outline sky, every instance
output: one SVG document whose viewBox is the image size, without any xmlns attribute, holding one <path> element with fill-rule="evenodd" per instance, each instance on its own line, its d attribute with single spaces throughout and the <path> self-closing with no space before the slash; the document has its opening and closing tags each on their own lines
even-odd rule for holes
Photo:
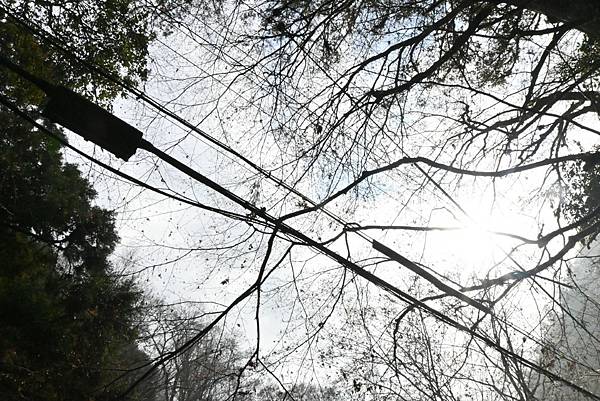
<svg viewBox="0 0 600 401">
<path fill-rule="evenodd" d="M 535 184 L 543 180 L 544 173 L 535 171 L 496 180 L 463 178 L 429 171 L 446 195 L 411 165 L 380 175 L 358 192 L 345 195 L 326 207 L 347 223 L 441 228 L 427 231 L 371 229 L 360 235 L 352 231 L 329 244 L 330 248 L 349 258 L 369 265 L 370 270 L 415 296 L 428 296 L 437 290 L 394 262 L 380 263 L 381 255 L 371 248 L 370 240 L 377 239 L 457 288 L 480 283 L 485 276 L 496 277 L 516 269 L 534 267 L 545 254 L 537 245 L 527 245 L 511 252 L 512 261 L 506 255 L 517 243 L 514 238 L 497 233 L 516 234 L 534 240 L 554 227 L 553 204 L 559 197 L 548 185 L 545 192 L 538 192 Z M 118 212 L 117 220 L 121 243 L 115 255 L 115 266 L 124 266 L 124 274 L 134 274 L 153 295 L 173 303 L 188 301 L 208 312 L 221 310 L 253 282 L 265 252 L 267 237 L 260 226 L 253 226 L 199 210 L 125 183 L 67 153 L 67 159 L 79 162 L 97 190 L 99 203 Z M 294 262 L 281 265 L 266 282 L 260 299 L 261 352 L 272 359 L 286 380 L 298 380 L 302 366 L 307 376 L 339 378 L 349 361 L 342 357 L 328 359 L 335 367 L 319 365 L 324 355 L 356 339 L 356 353 L 364 347 L 365 329 L 372 328 L 371 336 L 383 338 L 390 333 L 386 322 L 406 306 L 345 272 L 335 263 L 305 247 L 296 247 L 284 260 Z M 151 78 L 144 88 L 145 92 L 194 125 L 209 133 L 291 184 L 299 178 L 298 189 L 313 199 L 320 199 L 329 189 L 315 183 L 315 177 L 298 177 L 293 148 L 302 147 L 301 138 L 291 146 L 284 137 L 263 136 L 269 100 L 256 99 L 245 88 L 254 78 L 232 82 L 224 64 L 212 63 L 214 38 L 176 33 L 155 43 L 151 51 Z M 147 140 L 232 191 L 277 216 L 304 206 L 301 199 L 285 192 L 244 165 L 201 139 L 198 134 L 164 117 L 140 101 L 131 97 L 116 101 L 113 112 L 142 131 Z M 155 186 L 213 206 L 249 213 L 142 151 L 125 164 L 80 139 L 70 135 L 71 142 L 128 173 Z M 504 300 L 503 310 L 510 322 L 535 337 L 543 332 L 538 319 L 548 305 L 535 302 L 535 294 L 546 288 L 543 281 L 539 288 L 521 286 Z M 256 298 L 249 298 L 226 318 L 226 326 L 248 350 L 255 342 Z M 327 240 L 344 227 L 339 222 L 319 212 L 290 222 L 317 240 Z M 434 116 L 421 120 L 414 116 L 413 126 L 417 144 L 407 150 L 433 157 L 436 151 L 434 137 L 428 134 L 440 128 Z M 465 340 L 455 333 L 446 333 L 448 350 Z M 285 254 L 286 242 L 277 239 L 272 262 Z M 341 174 L 336 182 L 339 188 L 350 180 Z M 581 135 L 587 146 L 598 143 L 587 135 Z M 438 156 L 443 161 L 453 157 L 450 151 Z M 306 138 L 311 137 L 310 122 L 305 122 Z M 446 307 L 445 300 L 431 303 L 437 308 Z M 240 52 L 226 55 L 232 60 L 244 55 Z M 548 249 L 559 250 L 560 237 Z M 533 345 L 527 351 L 534 355 L 537 347 Z M 468 310 L 463 315 L 473 317 L 475 312 Z M 383 160 L 390 155 L 373 154 Z M 341 285 L 346 290 L 338 297 Z"/>
</svg>

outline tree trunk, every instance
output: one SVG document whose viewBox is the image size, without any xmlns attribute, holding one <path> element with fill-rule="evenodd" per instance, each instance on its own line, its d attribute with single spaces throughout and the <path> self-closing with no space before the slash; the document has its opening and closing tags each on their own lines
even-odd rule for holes
<svg viewBox="0 0 600 401">
<path fill-rule="evenodd" d="M 509 0 L 504 2 L 506 3 L 546 15 L 550 21 L 560 21 L 566 23 L 573 24 L 575 28 L 586 34 L 595 41 L 600 41 L 600 1 L 596 0 Z"/>
</svg>

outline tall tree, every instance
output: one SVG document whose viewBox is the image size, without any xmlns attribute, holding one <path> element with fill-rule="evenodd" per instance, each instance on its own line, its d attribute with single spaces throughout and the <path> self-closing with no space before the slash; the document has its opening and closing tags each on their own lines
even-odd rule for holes
<svg viewBox="0 0 600 401">
<path fill-rule="evenodd" d="M 0 182 L 1 228 L 0 253 L 2 257 L 2 268 L 0 272 L 0 332 L 1 342 L 0 387 L 3 399 L 83 399 L 100 394 L 113 376 L 108 367 L 124 364 L 119 355 L 123 349 L 135 343 L 139 321 L 137 309 L 141 294 L 132 281 L 116 278 L 108 259 L 118 239 L 115 230 L 113 213 L 92 205 L 95 193 L 88 182 L 82 177 L 76 166 L 62 162 L 59 144 L 53 139 L 31 131 L 31 126 L 4 110 L 0 115 L 3 129 L 0 141 L 0 167 L 3 172 Z"/>
<path fill-rule="evenodd" d="M 172 82 L 184 86 L 172 99 L 196 118 L 188 129 L 205 120 L 200 103 L 212 102 L 222 141 L 230 154 L 264 161 L 250 173 L 237 168 L 232 179 L 250 199 L 279 218 L 302 229 L 378 277 L 365 284 L 336 263 L 332 266 L 307 250 L 308 243 L 284 235 L 246 215 L 247 228 L 239 229 L 238 221 L 208 225 L 206 236 L 214 246 L 200 247 L 195 234 L 185 245 L 168 243 L 169 248 L 198 255 L 214 265 L 210 280 L 227 269 L 228 276 L 216 282 L 227 287 L 230 275 L 253 276 L 252 284 L 242 296 L 256 295 L 257 345 L 246 366 L 261 361 L 266 372 L 292 377 L 288 364 L 314 372 L 325 368 L 342 377 L 349 392 L 383 398 L 456 400 L 462 395 L 492 399 L 532 399 L 531 366 L 518 356 L 536 358 L 531 345 L 545 342 L 536 333 L 548 305 L 557 303 L 554 294 L 571 249 L 598 232 L 597 209 L 565 200 L 576 199 L 563 171 L 576 161 L 592 170 L 598 160 L 596 148 L 585 140 L 599 132 L 592 122 L 598 113 L 598 8 L 591 2 L 533 1 L 270 1 L 235 1 L 209 2 L 194 14 L 178 16 L 160 8 L 157 15 L 200 54 L 166 44 L 174 70 Z M 444 274 L 443 267 L 454 260 L 440 255 L 442 246 L 425 253 L 432 232 L 457 232 L 459 227 L 440 227 L 431 223 L 431 216 L 443 210 L 455 226 L 469 220 L 458 196 L 468 199 L 461 185 L 471 179 L 494 194 L 489 209 L 496 207 L 496 196 L 526 188 L 519 202 L 533 214 L 550 202 L 557 221 L 539 224 L 526 234 L 500 233 L 513 241 L 501 260 L 473 270 L 472 276 Z M 260 317 L 267 293 L 277 307 L 287 301 L 285 330 L 278 348 L 265 357 L 260 351 Z M 175 152 L 184 152 L 192 164 L 202 159 L 187 129 L 178 137 L 169 136 Z M 435 323 L 422 304 L 373 288 L 384 280 L 437 309 Z M 377 241 L 384 241 L 404 255 L 388 256 L 370 248 Z M 518 315 L 524 299 L 539 306 L 535 315 Z M 483 232 L 465 239 L 469 253 L 478 250 Z M 472 303 L 463 304 L 456 292 L 470 295 Z M 152 171 L 170 172 L 152 160 Z M 73 33 L 87 26 L 74 19 Z M 82 54 L 89 56 L 95 50 L 84 45 Z M 578 169 L 571 171 L 583 181 L 587 180 Z M 183 188 L 197 195 L 194 183 Z M 524 248 L 534 249 L 534 257 L 520 251 Z M 162 174 L 161 181 L 171 181 L 172 174 Z M 564 210 L 574 220 L 565 225 Z M 181 77 L 186 66 L 195 73 Z M 172 360 L 185 355 L 165 353 Z"/>
<path fill-rule="evenodd" d="M 0 272 L 0 398 L 8 400 L 102 400 L 117 396 L 149 360 L 136 346 L 140 322 L 139 308 L 142 294 L 132 280 L 119 278 L 109 259 L 118 241 L 113 212 L 94 205 L 96 192 L 75 165 L 63 162 L 60 142 L 40 131 L 4 107 L 0 112 L 0 255 L 2 262 Z M 69 87 L 107 106 L 122 89 L 113 82 L 93 74 L 14 20 L 16 14 L 42 25 L 59 40 L 82 51 L 88 61 L 99 64 L 116 77 L 132 83 L 146 79 L 147 48 L 158 28 L 153 22 L 150 8 L 139 7 L 132 1 L 28 2 L 10 0 L 1 2 L 0 53 L 34 75 L 53 83 Z M 0 96 L 36 118 L 44 94 L 28 81 L 2 67 L 0 71 Z M 60 130 L 47 124 L 56 137 L 66 140 Z M 132 395 L 150 399 L 150 394 L 137 392 Z M 121 378 L 130 369 L 131 374 Z"/>
<path fill-rule="evenodd" d="M 168 48 L 177 63 L 172 82 L 187 82 L 173 98 L 200 122 L 213 114 L 218 138 L 248 160 L 257 162 L 252 173 L 232 172 L 240 192 L 281 219 L 304 230 L 402 288 L 520 355 L 537 357 L 531 349 L 544 340 L 534 335 L 547 305 L 557 302 L 554 295 L 571 250 L 598 232 L 594 201 L 576 199 L 598 160 L 594 139 L 598 134 L 598 7 L 594 2 L 530 1 L 265 1 L 247 2 L 219 1 L 212 20 L 201 12 L 182 21 L 165 17 L 197 53 Z M 354 351 L 353 373 L 357 383 L 390 384 L 371 388 L 381 397 L 457 399 L 457 391 L 494 398 L 531 399 L 530 370 L 513 358 L 488 352 L 483 344 L 447 325 L 434 323 L 414 305 L 400 306 L 369 286 L 352 288 L 346 269 L 317 269 L 298 262 L 300 250 L 289 259 L 290 275 L 280 274 L 271 293 L 295 294 L 289 320 L 304 318 L 298 349 L 328 359 L 325 365 Z M 439 248 L 429 248 L 431 232 L 456 232 L 458 227 L 445 227 L 431 223 L 433 215 L 446 213 L 453 226 L 471 222 L 460 199 L 470 200 L 469 182 L 492 193 L 489 210 L 497 208 L 496 198 L 520 189 L 519 206 L 537 218 L 526 234 L 501 233 L 512 241 L 499 261 L 476 267 L 470 277 L 444 275 L 444 267 L 454 261 Z M 249 239 L 215 251 L 215 271 L 227 260 L 232 270 L 247 261 Z M 440 281 L 493 309 L 493 314 L 477 316 L 443 290 Z M 535 320 L 522 316 L 512 320 L 525 298 L 540 308 Z M 372 239 L 393 245 L 402 255 L 395 258 L 371 250 Z M 269 368 L 282 367 L 293 352 L 283 345 Z M 325 337 L 339 347 L 321 353 L 317 342 Z M 466 252 L 476 252 L 480 244 L 473 235 L 464 244 Z M 263 259 L 265 251 L 255 251 L 262 266 L 281 263 Z M 194 146 L 182 147 L 185 156 L 194 161 Z M 180 76 L 184 65 L 194 72 L 187 80 Z M 306 289 L 314 277 L 319 277 L 319 289 Z M 178 138 L 183 144 L 192 142 L 187 131 Z M 206 112 L 198 99 L 216 106 Z M 440 279 L 436 281 L 418 270 L 419 266 Z M 255 245 L 267 240 L 254 231 Z M 407 276 L 388 273 L 399 266 Z M 402 257 L 422 262 L 408 266 Z M 548 223 L 547 210 L 554 212 L 555 220 Z M 224 239 L 236 234 L 233 228 L 223 235 Z M 284 177 L 285 187 L 273 177 Z M 573 179 L 583 183 L 573 189 Z M 570 170 L 577 162 L 583 168 Z M 190 240 L 186 249 L 195 250 Z"/>
<path fill-rule="evenodd" d="M 240 368 L 243 363 L 244 352 L 240 349 L 233 336 L 222 331 L 214 330 L 171 360 L 167 361 L 152 378 L 152 383 L 160 399 L 167 401 L 214 401 L 231 397 L 235 391 Z M 203 330 L 204 314 L 200 311 L 189 308 L 166 306 L 155 306 L 149 319 L 147 341 L 151 355 L 162 356 L 180 347 Z M 237 392 L 243 394 L 248 389 L 244 386 Z"/>
</svg>

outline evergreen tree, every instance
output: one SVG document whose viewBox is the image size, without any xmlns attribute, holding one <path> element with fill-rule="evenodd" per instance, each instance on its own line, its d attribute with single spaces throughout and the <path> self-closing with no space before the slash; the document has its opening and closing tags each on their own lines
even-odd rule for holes
<svg viewBox="0 0 600 401">
<path fill-rule="evenodd" d="M 0 400 L 104 400 L 118 395 L 140 371 L 137 367 L 147 363 L 147 356 L 136 347 L 142 294 L 132 281 L 119 278 L 108 260 L 118 241 L 113 212 L 94 205 L 95 191 L 76 166 L 63 161 L 59 142 L 43 134 L 7 110 L 0 109 L 0 268 Z M 131 82 L 145 79 L 147 47 L 154 34 L 149 10 L 131 0 L 101 2 L 85 1 L 75 3 L 59 2 L 50 6 L 45 2 L 2 1 L 2 7 L 46 28 L 78 49 L 85 58 L 107 68 L 116 75 Z M 53 83 L 67 86 L 106 105 L 119 93 L 118 88 L 70 60 L 8 16 L 0 21 L 0 53 L 30 72 Z M 35 116 L 45 96 L 41 91 L 15 74 L 0 67 L 0 95 Z M 151 395 L 138 392 L 135 396 L 150 399 Z M 59 136 L 63 135 L 57 128 L 49 126 Z"/>
</svg>

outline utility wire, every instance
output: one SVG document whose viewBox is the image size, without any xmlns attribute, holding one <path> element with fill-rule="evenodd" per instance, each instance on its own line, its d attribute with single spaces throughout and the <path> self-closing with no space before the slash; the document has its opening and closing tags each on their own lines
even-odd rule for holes
<svg viewBox="0 0 600 401">
<path fill-rule="evenodd" d="M 295 237 L 305 241 L 312 247 L 314 247 L 320 251 L 374 284 L 393 294 L 407 302 L 412 303 L 436 317 L 440 320 L 447 323 L 460 330 L 465 331 L 492 347 L 506 356 L 510 356 L 518 360 L 523 364 L 532 368 L 549 377 L 562 382 L 567 385 L 595 399 L 600 399 L 599 397 L 555 374 L 546 370 L 540 366 L 508 350 L 486 337 L 472 330 L 440 312 L 432 308 L 374 275 L 370 278 L 371 273 L 365 271 L 359 266 L 330 251 L 319 243 L 310 239 L 299 232 L 293 229 L 289 233 Z M 265 210 L 257 208 L 242 198 L 222 188 L 225 192 L 217 191 L 237 203 L 254 212 L 262 217 L 268 217 L 262 213 Z M 279 180 L 278 178 L 272 176 L 270 172 L 267 172 L 247 159 L 226 145 L 209 136 L 217 142 L 212 142 L 233 154 L 241 159 L 263 174 L 272 179 Z M 164 111 L 160 110 L 188 127 L 199 133 L 204 137 L 204 132 L 189 123 L 168 110 Z M 142 147 L 143 148 L 155 154 L 159 152 L 165 156 L 170 157 L 154 147 L 145 140 Z M 282 181 L 278 184 L 284 187 L 307 201 L 311 201 L 302 194 Z M 195 178 L 216 190 L 211 184 L 218 185 L 204 177 L 204 181 L 199 176 Z M 289 227 L 270 216 L 267 220 L 275 224 L 282 224 L 283 227 Z M 154 101 L 140 91 L 139 97 Z M 177 168 L 183 171 L 190 168 L 182 164 L 179 166 L 185 169 Z M 176 162 L 181 163 L 172 158 L 168 163 Z M 113 170 L 116 174 L 121 175 L 117 170 Z M 91 160 L 94 161 L 91 157 L 86 157 Z M 460 209 L 460 205 L 454 204 Z M 111 167 L 105 165 L 102 167 Z M 163 193 L 168 196 L 172 195 Z"/>
<path fill-rule="evenodd" d="M 171 199 L 179 202 L 230 218 L 246 222 L 250 222 L 256 224 L 265 225 L 263 221 L 247 215 L 244 215 L 209 206 L 193 200 L 164 191 L 119 170 L 91 156 L 70 144 L 65 140 L 51 131 L 46 127 L 37 122 L 36 120 L 20 109 L 12 102 L 2 95 L 0 95 L 0 103 L 12 112 L 45 134 L 51 137 L 62 145 L 88 160 L 94 163 L 116 175 L 134 184 Z"/>
<path fill-rule="evenodd" d="M 481 341 L 487 346 L 531 369 L 535 370 L 551 379 L 556 380 L 589 397 L 600 401 L 600 397 L 578 385 L 552 372 L 504 347 L 500 344 L 428 305 L 393 285 L 333 251 L 327 247 L 269 214 L 263 209 L 257 207 L 250 202 L 236 195 L 174 158 L 158 149 L 146 140 L 142 140 L 140 148 L 150 152 L 190 177 L 195 179 L 265 220 L 277 229 L 334 260 L 357 275 L 362 277 L 371 283 L 393 295 L 397 298 L 426 312 L 438 320 L 451 326 Z M 36 126 L 40 130 L 57 138 L 52 132 L 21 111 L 1 95 L 0 102 L 20 117 Z M 80 154 L 112 172 L 129 180 L 133 178 L 89 156 L 70 145 L 66 144 L 70 148 L 75 150 Z M 143 376 L 147 377 L 161 365 L 155 364 Z M 162 358 L 161 364 L 176 356 L 171 354 L 168 359 Z M 147 186 L 139 181 L 135 184 Z"/>
<path fill-rule="evenodd" d="M 101 67 L 91 64 L 79 57 L 72 51 L 65 46 L 55 44 L 48 33 L 40 29 L 31 27 L 19 18 L 9 13 L 9 16 L 33 32 L 33 33 L 57 47 L 64 53 L 82 63 L 88 68 L 98 73 L 129 91 L 155 108 L 160 112 L 169 116 L 196 132 L 215 145 L 236 157 L 240 158 L 244 162 L 272 181 L 298 196 L 313 206 L 306 209 L 291 213 L 286 217 L 291 217 L 297 215 L 301 215 L 314 210 L 320 210 L 333 219 L 345 227 L 349 227 L 349 223 L 345 221 L 340 217 L 331 212 L 322 203 L 317 203 L 310 198 L 245 157 L 230 147 L 166 108 L 140 90 L 132 86 L 113 76 Z M 355 234 L 373 245 L 375 240 L 367 234 L 361 231 L 356 231 Z M 450 291 L 449 294 L 456 296 L 460 299 L 469 298 L 455 291 Z M 470 299 L 469 305 L 478 305 L 479 309 L 484 309 L 480 304 Z M 426 280 L 431 282 L 429 275 L 425 275 L 415 272 Z M 416 166 L 426 174 L 418 165 Z M 436 287 L 441 288 L 435 282 Z"/>
<path fill-rule="evenodd" d="M 250 202 L 238 196 L 194 170 L 188 166 L 153 146 L 150 142 L 142 139 L 141 148 L 157 156 L 185 174 L 195 179 L 274 225 L 276 229 L 297 239 L 302 243 L 329 257 L 354 273 L 393 295 L 399 299 L 410 304 L 415 305 L 435 318 L 481 341 L 501 354 L 514 360 L 552 379 L 556 380 L 593 399 L 600 400 L 600 396 L 594 394 L 580 386 L 552 372 L 504 347 L 500 344 L 421 301 L 381 278 L 335 252 L 296 229 L 269 214 L 262 208 L 258 208 Z"/>
<path fill-rule="evenodd" d="M 278 179 L 271 174 L 249 160 L 225 144 L 224 144 L 177 115 L 171 112 L 141 91 L 116 78 L 97 65 L 93 65 L 76 55 L 73 51 L 62 45 L 55 43 L 56 38 L 51 38 L 49 34 L 41 29 L 32 27 L 19 18 L 4 9 L 4 12 L 20 24 L 31 31 L 39 37 L 56 47 L 64 53 L 82 63 L 91 70 L 94 71 L 129 91 L 161 112 L 168 115 L 201 135 L 215 145 L 241 159 L 256 170 L 263 175 L 279 184 Z M 434 186 L 435 186 L 464 214 L 471 219 L 463 208 L 423 169 L 417 164 L 416 166 Z M 311 204 L 315 205 L 315 202 L 311 200 L 306 196 L 284 182 L 280 180 L 285 188 L 296 194 Z M 327 214 L 342 224 L 347 225 L 347 223 L 324 208 L 320 208 Z M 357 233 L 364 239 L 372 242 L 372 238 L 362 232 Z M 21 69 L 20 73 L 27 73 Z M 534 339 L 529 336 L 533 341 L 540 342 Z M 523 330 L 516 330 L 522 333 L 523 335 Z M 35 79 L 29 74 L 29 78 Z M 39 79 L 36 84 L 40 84 Z M 510 325 L 515 329 L 514 325 Z"/>
<path fill-rule="evenodd" d="M 65 45 L 60 44 L 55 42 L 56 38 L 50 38 L 50 34 L 41 28 L 32 26 L 0 5 L 1 10 L 18 23 L 68 56 L 73 58 L 84 65 L 89 69 L 118 85 L 122 87 L 163 114 L 171 118 L 199 135 L 210 143 L 239 159 L 265 177 L 281 187 L 292 193 L 313 206 L 317 205 L 317 202 L 290 185 L 277 176 L 266 170 L 245 156 L 229 146 L 165 107 L 141 90 L 133 86 L 114 76 L 101 67 L 90 63 L 75 53 Z M 320 209 L 332 219 L 343 225 L 348 225 L 342 218 L 325 208 Z M 356 233 L 365 239 L 369 238 L 366 234 L 362 233 Z"/>
</svg>

